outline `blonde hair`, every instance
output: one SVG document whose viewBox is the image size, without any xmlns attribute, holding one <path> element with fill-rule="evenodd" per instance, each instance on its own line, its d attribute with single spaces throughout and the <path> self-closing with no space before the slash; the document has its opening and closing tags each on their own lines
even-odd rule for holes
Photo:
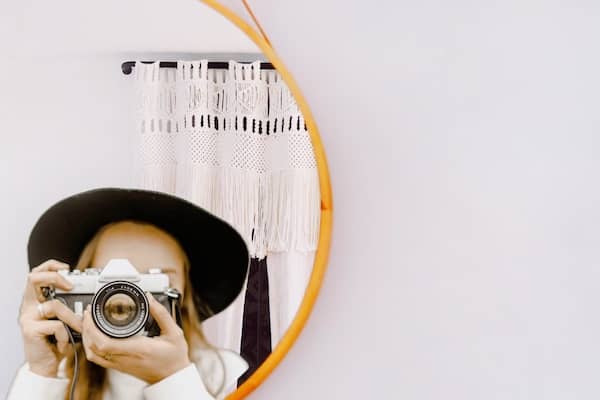
<svg viewBox="0 0 600 400">
<path fill-rule="evenodd" d="M 199 348 L 209 348 L 216 352 L 217 349 L 206 340 L 201 327 L 201 321 L 214 314 L 193 290 L 189 278 L 189 272 L 190 264 L 186 254 L 182 249 L 184 260 L 184 273 L 186 278 L 181 306 L 182 329 L 188 345 L 188 355 L 192 361 L 193 350 Z M 79 375 L 75 391 L 74 399 L 101 400 L 106 386 L 106 369 L 87 360 L 85 354 L 82 343 L 77 343 L 75 347 L 78 354 L 79 366 Z M 84 248 L 74 269 L 82 270 L 89 267 L 94 257 L 99 240 L 106 229 L 120 222 L 109 223 L 100 228 Z M 72 381 L 74 370 L 74 353 L 67 355 L 66 370 L 67 377 Z M 131 221 L 139 224 L 154 225 L 139 221 Z M 217 393 L 211 393 L 214 397 Z"/>
</svg>

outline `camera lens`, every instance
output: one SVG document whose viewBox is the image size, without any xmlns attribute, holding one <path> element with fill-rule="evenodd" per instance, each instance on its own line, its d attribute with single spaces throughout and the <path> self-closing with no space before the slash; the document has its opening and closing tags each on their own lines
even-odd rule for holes
<svg viewBox="0 0 600 400">
<path fill-rule="evenodd" d="M 148 302 L 144 293 L 137 285 L 127 281 L 116 281 L 107 284 L 98 290 L 92 301 L 92 318 L 100 330 L 109 336 L 116 338 L 124 338 L 132 336 L 139 332 L 145 326 L 149 316 L 148 307 Z"/>
<path fill-rule="evenodd" d="M 137 309 L 135 301 L 129 296 L 123 293 L 117 293 L 108 298 L 104 304 L 103 313 L 108 322 L 116 326 L 125 326 L 131 322 L 136 316 Z"/>
</svg>

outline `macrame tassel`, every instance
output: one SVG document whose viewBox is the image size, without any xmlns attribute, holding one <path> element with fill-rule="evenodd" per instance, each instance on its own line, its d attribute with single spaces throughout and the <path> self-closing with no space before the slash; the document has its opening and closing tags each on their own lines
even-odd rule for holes
<svg viewBox="0 0 600 400">
<path fill-rule="evenodd" d="M 177 172 L 176 165 L 160 164 L 149 164 L 144 166 L 141 170 L 137 172 L 137 177 L 136 181 L 139 182 L 140 188 L 164 192 L 171 194 L 175 194 L 177 178 Z"/>
<path fill-rule="evenodd" d="M 264 258 L 268 251 L 284 251 L 291 248 L 306 251 L 314 251 L 317 247 L 320 218 L 320 198 L 318 176 L 314 170 L 296 171 L 283 171 L 266 174 L 257 174 L 246 170 L 230 168 L 208 167 L 196 164 L 179 165 L 177 176 L 177 194 L 197 204 L 230 223 L 244 238 L 253 257 Z"/>
<path fill-rule="evenodd" d="M 266 175 L 267 182 L 263 185 L 267 188 L 264 203 L 264 220 L 262 224 L 267 236 L 265 241 L 269 251 L 285 251 L 292 249 L 303 251 L 313 251 L 317 247 L 320 218 L 320 197 L 318 175 L 315 170 L 283 170 Z"/>
<path fill-rule="evenodd" d="M 253 236 L 253 232 L 256 212 L 260 203 L 260 178 L 257 174 L 253 174 L 243 170 L 230 168 L 210 167 L 199 164 L 180 164 L 178 168 L 177 177 L 178 184 L 176 190 L 177 194 L 199 205 L 231 224 L 241 234 L 249 248 L 251 255 L 256 254 L 258 250 L 256 240 Z"/>
</svg>

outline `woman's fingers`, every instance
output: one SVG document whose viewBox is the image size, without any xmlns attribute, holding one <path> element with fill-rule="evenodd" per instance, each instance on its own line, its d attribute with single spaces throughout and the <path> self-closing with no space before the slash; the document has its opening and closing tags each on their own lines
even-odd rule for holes
<svg viewBox="0 0 600 400">
<path fill-rule="evenodd" d="M 58 341 L 59 340 L 68 341 L 69 339 L 68 334 L 65 327 L 61 321 L 57 320 L 44 320 L 40 321 L 31 321 L 25 326 L 23 326 L 23 334 L 30 338 L 36 338 L 54 335 Z"/>
<path fill-rule="evenodd" d="M 189 365 L 188 347 L 182 332 L 165 308 L 153 298 L 149 297 L 150 311 L 163 331 L 162 335 L 154 337 L 135 336 L 124 339 L 111 338 L 101 332 L 95 324 L 89 307 L 84 311 L 82 337 L 87 359 L 105 368 L 112 368 L 127 373 L 152 384 L 157 382 Z"/>
<path fill-rule="evenodd" d="M 31 270 L 25 290 L 23 301 L 23 305 L 37 301 L 40 302 L 46 300 L 43 295 L 41 289 L 42 286 L 50 286 L 51 283 L 43 284 L 38 282 L 40 278 L 36 275 L 41 272 L 47 272 L 56 273 L 59 271 L 69 269 L 69 265 L 55 260 L 49 260 L 41 264 Z M 65 279 L 56 278 L 53 276 L 51 280 L 57 280 L 62 283 L 64 283 Z M 32 284 L 32 280 L 39 283 L 35 284 Z"/>
<path fill-rule="evenodd" d="M 113 356 L 109 353 L 105 353 L 102 355 L 99 354 L 91 348 L 89 343 L 84 340 L 83 347 L 84 345 L 84 350 L 87 360 L 101 366 L 105 368 L 115 368 L 116 361 L 113 360 Z"/>
<path fill-rule="evenodd" d="M 109 337 L 99 330 L 92 319 L 89 306 L 84 312 L 83 322 L 82 337 L 84 344 L 96 354 L 100 355 L 109 354 L 113 356 L 121 354 L 141 354 L 145 349 L 144 343 L 145 337 L 136 337 L 124 339 L 117 339 Z"/>
<path fill-rule="evenodd" d="M 106 357 L 109 352 L 106 347 L 108 346 L 92 320 L 89 307 L 84 311 L 83 320 L 82 341 L 87 360 L 92 362 L 105 368 L 112 368 L 112 356 Z"/>
<path fill-rule="evenodd" d="M 46 301 L 41 289 L 43 287 L 55 287 L 64 290 L 70 290 L 73 288 L 73 284 L 56 271 L 32 271 L 28 277 L 28 285 L 35 295 L 36 299 L 40 302 Z"/>
<path fill-rule="evenodd" d="M 31 272 L 29 275 L 29 283 L 35 287 L 44 287 L 53 286 L 65 290 L 69 290 L 73 288 L 73 284 L 62 275 L 55 271 L 38 271 L 36 272 Z"/>
<path fill-rule="evenodd" d="M 53 335 L 56 340 L 58 349 L 60 353 L 63 353 L 66 348 L 66 346 L 69 342 L 69 336 L 63 323 L 57 320 L 44 320 L 40 321 L 30 321 L 25 325 L 23 327 L 23 335 L 29 339 L 44 338 Z"/>
<path fill-rule="evenodd" d="M 83 335 L 82 335 L 84 351 L 86 356 L 87 360 L 92 362 L 105 368 L 114 368 L 114 364 L 113 355 L 107 352 L 101 354 L 92 348 L 91 344 L 92 342 Z"/>
<path fill-rule="evenodd" d="M 129 363 L 133 359 L 138 359 L 147 354 L 149 337 L 138 336 L 124 339 L 118 339 L 110 338 L 99 330 L 92 319 L 89 306 L 84 312 L 82 338 L 85 353 L 88 360 L 106 368 L 120 369 L 125 364 Z"/>
<path fill-rule="evenodd" d="M 67 270 L 69 269 L 69 265 L 65 263 L 56 260 L 50 259 L 32 269 L 31 271 L 33 272 L 46 271 L 52 271 Z"/>
<path fill-rule="evenodd" d="M 55 299 L 41 303 L 40 303 L 45 319 L 57 318 L 61 321 L 66 323 L 70 327 L 78 332 L 82 333 L 82 319 L 77 315 L 67 306 L 59 300 Z M 43 319 L 42 315 L 38 314 L 39 319 Z"/>
<path fill-rule="evenodd" d="M 42 325 L 41 331 L 47 335 L 47 336 L 52 335 L 56 338 L 56 345 L 58 350 L 60 354 L 64 353 L 70 341 L 67 329 L 62 322 L 58 321 L 40 321 Z"/>
<path fill-rule="evenodd" d="M 181 329 L 164 306 L 159 302 L 155 299 L 151 293 L 147 292 L 146 294 L 148 298 L 149 302 L 150 313 L 154 319 L 157 323 L 161 331 L 161 336 L 166 336 L 183 335 L 183 331 Z"/>
<path fill-rule="evenodd" d="M 91 349 L 98 352 L 103 351 L 108 351 L 107 337 L 99 331 L 92 319 L 90 309 L 91 308 L 87 307 L 84 312 L 82 324 L 82 340 L 86 348 L 93 348 Z"/>
</svg>

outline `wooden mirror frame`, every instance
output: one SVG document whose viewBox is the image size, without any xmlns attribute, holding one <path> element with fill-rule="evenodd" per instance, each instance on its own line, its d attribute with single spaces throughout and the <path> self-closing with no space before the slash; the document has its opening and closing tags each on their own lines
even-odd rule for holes
<svg viewBox="0 0 600 400">
<path fill-rule="evenodd" d="M 235 400 L 244 398 L 261 384 L 280 362 L 287 353 L 304 327 L 316 300 L 327 264 L 330 247 L 332 228 L 332 199 L 331 186 L 325 154 L 317 126 L 307 103 L 294 79 L 274 50 L 265 38 L 232 10 L 222 4 L 217 0 L 199 0 L 215 10 L 229 20 L 241 30 L 259 47 L 281 76 L 294 96 L 304 118 L 311 140 L 315 155 L 319 177 L 321 203 L 320 224 L 319 238 L 312 273 L 301 304 L 292 323 L 278 344 L 272 352 L 253 374 L 234 392 L 227 397 L 228 400 Z"/>
</svg>

